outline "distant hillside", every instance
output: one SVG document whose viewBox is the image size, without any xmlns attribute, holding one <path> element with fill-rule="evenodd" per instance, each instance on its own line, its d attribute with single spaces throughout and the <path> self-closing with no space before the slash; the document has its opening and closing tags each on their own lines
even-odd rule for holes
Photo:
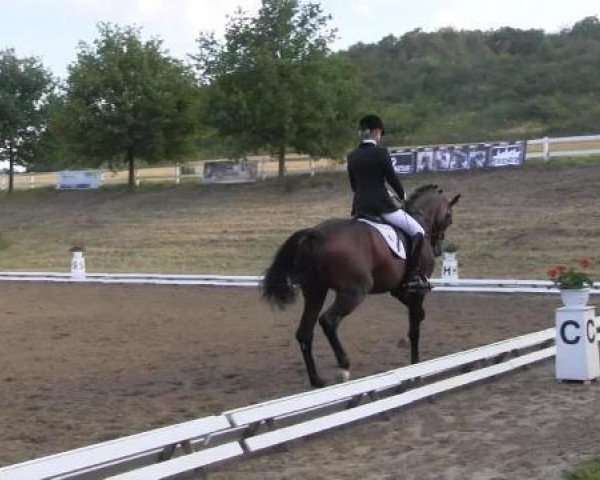
<svg viewBox="0 0 600 480">
<path fill-rule="evenodd" d="M 466 141 L 535 137 L 545 135 L 580 134 L 598 132 L 600 127 L 600 22 L 597 17 L 588 17 L 557 34 L 547 34 L 540 30 L 522 30 L 507 28 L 486 32 L 443 29 L 433 33 L 425 33 L 418 29 L 399 37 L 389 36 L 374 44 L 358 44 L 339 54 L 352 62 L 372 94 L 372 106 L 385 116 L 389 129 L 389 144 L 399 145 L 423 142 Z"/>
</svg>

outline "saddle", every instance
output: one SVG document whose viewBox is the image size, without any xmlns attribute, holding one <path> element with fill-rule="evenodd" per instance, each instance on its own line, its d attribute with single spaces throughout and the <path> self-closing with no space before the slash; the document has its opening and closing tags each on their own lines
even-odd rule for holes
<svg viewBox="0 0 600 480">
<path fill-rule="evenodd" d="M 399 258 L 406 259 L 407 253 L 411 251 L 411 243 L 410 238 L 404 231 L 385 221 L 385 219 L 379 215 L 361 214 L 361 215 L 352 216 L 354 220 L 361 221 L 368 224 L 377 229 L 386 241 L 391 249 Z"/>
</svg>

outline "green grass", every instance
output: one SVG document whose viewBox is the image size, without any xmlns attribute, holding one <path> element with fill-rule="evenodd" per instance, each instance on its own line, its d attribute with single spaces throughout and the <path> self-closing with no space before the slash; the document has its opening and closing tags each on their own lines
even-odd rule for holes
<svg viewBox="0 0 600 480">
<path fill-rule="evenodd" d="M 0 251 L 5 249 L 9 247 L 10 244 L 0 232 Z"/>
<path fill-rule="evenodd" d="M 20 191 L 0 196 L 0 228 L 5 248 L 0 250 L 0 270 L 68 271 L 69 249 L 76 244 L 86 248 L 86 265 L 89 271 L 256 274 L 264 270 L 280 243 L 295 230 L 311 226 L 331 217 L 348 217 L 352 198 L 345 172 L 288 177 L 282 182 L 272 179 L 251 184 L 216 185 L 153 183 L 131 192 L 122 185 L 106 187 L 98 191 L 57 191 L 52 188 Z M 425 183 L 438 183 L 450 195 L 461 192 L 463 196 L 455 209 L 454 224 L 448 232 L 447 241 L 458 245 L 460 276 L 491 277 L 544 278 L 550 265 L 575 261 L 579 258 L 600 255 L 600 192 L 597 185 L 598 161 L 548 162 L 531 162 L 520 168 L 448 173 L 428 173 L 402 179 L 408 192 Z"/>
<path fill-rule="evenodd" d="M 600 458 L 598 458 L 585 463 L 580 466 L 574 471 L 566 474 L 566 480 L 600 480 Z"/>
</svg>

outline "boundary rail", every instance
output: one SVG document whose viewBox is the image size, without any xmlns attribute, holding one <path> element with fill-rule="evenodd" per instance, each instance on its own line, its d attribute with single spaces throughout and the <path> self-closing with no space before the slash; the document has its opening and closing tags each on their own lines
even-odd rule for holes
<svg viewBox="0 0 600 480">
<path fill-rule="evenodd" d="M 72 278 L 69 273 L 55 272 L 0 272 L 0 281 L 17 281 L 40 282 L 70 283 L 133 284 L 174 285 L 189 285 L 227 287 L 254 287 L 259 286 L 263 278 L 262 276 L 237 276 L 196 274 L 151 274 L 129 273 L 88 273 L 84 279 Z M 556 294 L 558 290 L 551 281 L 541 280 L 493 279 L 461 279 L 454 281 L 435 278 L 431 280 L 434 291 L 445 292 L 500 293 L 535 293 L 540 294 L 549 293 Z M 591 290 L 591 294 L 600 294 L 600 282 L 595 282 Z"/>
</svg>

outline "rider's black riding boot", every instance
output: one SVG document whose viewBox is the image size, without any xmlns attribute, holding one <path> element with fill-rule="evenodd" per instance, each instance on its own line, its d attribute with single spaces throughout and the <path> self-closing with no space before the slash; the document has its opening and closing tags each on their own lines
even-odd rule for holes
<svg viewBox="0 0 600 480">
<path fill-rule="evenodd" d="M 411 248 L 407 260 L 407 279 L 405 285 L 406 288 L 412 290 L 427 290 L 431 289 L 431 285 L 427 279 L 418 274 L 419 266 L 419 262 L 421 254 L 421 250 L 424 242 L 424 235 L 419 233 L 412 237 L 410 243 Z"/>
</svg>

